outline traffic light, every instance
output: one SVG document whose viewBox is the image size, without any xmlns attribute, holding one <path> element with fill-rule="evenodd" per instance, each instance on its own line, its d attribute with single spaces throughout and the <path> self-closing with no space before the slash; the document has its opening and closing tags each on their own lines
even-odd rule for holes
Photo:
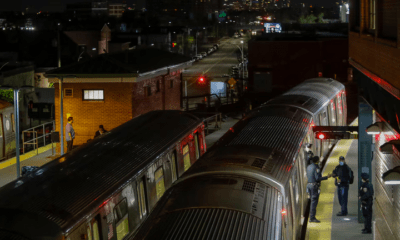
<svg viewBox="0 0 400 240">
<path fill-rule="evenodd" d="M 348 132 L 316 132 L 315 135 L 316 139 L 320 140 L 341 139 L 356 139 L 359 137 L 355 134 L 351 134 Z"/>
<path fill-rule="evenodd" d="M 204 83 L 205 81 L 204 77 L 202 76 L 201 75 L 198 79 L 199 84 L 200 83 Z"/>
<path fill-rule="evenodd" d="M 178 43 L 174 42 L 172 43 L 172 47 L 175 47 L 177 44 Z"/>
<path fill-rule="evenodd" d="M 206 77 L 204 76 L 199 76 L 197 80 L 197 84 L 200 85 L 206 85 Z"/>
</svg>

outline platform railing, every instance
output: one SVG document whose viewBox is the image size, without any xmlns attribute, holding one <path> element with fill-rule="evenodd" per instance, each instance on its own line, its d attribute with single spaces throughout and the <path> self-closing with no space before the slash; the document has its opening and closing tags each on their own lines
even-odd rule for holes
<svg viewBox="0 0 400 240">
<path fill-rule="evenodd" d="M 183 105 L 185 110 L 187 111 L 194 110 L 198 110 L 202 108 L 206 108 L 222 106 L 223 105 L 232 104 L 238 101 L 237 97 L 232 96 L 226 97 L 219 96 L 216 94 L 204 94 L 204 95 L 185 97 L 183 97 Z"/>
<path fill-rule="evenodd" d="M 46 146 L 46 138 L 48 138 L 47 143 L 51 143 L 51 131 L 55 129 L 55 123 L 56 122 L 52 121 L 22 131 L 22 138 L 23 152 L 24 154 L 27 149 L 31 149 L 30 148 L 25 146 L 33 146 L 33 150 L 37 150 L 38 152 L 39 147 L 44 146 Z"/>
</svg>

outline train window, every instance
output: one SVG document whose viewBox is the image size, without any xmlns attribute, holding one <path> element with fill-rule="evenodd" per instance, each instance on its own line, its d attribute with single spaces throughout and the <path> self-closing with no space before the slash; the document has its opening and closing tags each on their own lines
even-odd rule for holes
<svg viewBox="0 0 400 240">
<path fill-rule="evenodd" d="M 177 178 L 176 160 L 176 150 L 174 150 L 171 155 L 171 165 L 172 177 L 172 181 L 175 181 Z"/>
<path fill-rule="evenodd" d="M 139 204 L 140 218 L 141 218 L 146 215 L 147 211 L 146 205 L 145 192 L 145 187 L 144 183 L 145 175 L 139 182 L 137 189 L 137 190 L 139 197 Z"/>
<path fill-rule="evenodd" d="M 162 195 L 163 195 L 165 191 L 164 178 L 163 172 L 163 168 L 162 167 L 157 170 L 156 170 L 154 174 L 155 176 L 156 185 L 156 189 L 157 199 L 160 199 Z"/>
<path fill-rule="evenodd" d="M 92 225 L 93 233 L 93 240 L 100 240 L 99 229 L 97 220 L 95 220 Z"/>
<path fill-rule="evenodd" d="M 92 235 L 90 227 L 88 225 L 87 230 L 87 234 L 88 240 L 92 240 Z"/>
<path fill-rule="evenodd" d="M 331 109 L 330 116 L 331 114 L 332 125 L 335 126 L 336 124 L 336 111 L 335 102 L 332 100 L 330 104 L 330 111 Z"/>
<path fill-rule="evenodd" d="M 189 146 L 190 145 L 185 145 L 183 148 L 184 165 L 184 171 L 188 170 L 191 165 L 190 157 Z"/>
<path fill-rule="evenodd" d="M 15 132 L 15 127 L 14 114 L 11 114 L 11 118 L 12 124 L 11 122 L 12 126 L 12 132 Z"/>
<path fill-rule="evenodd" d="M 116 225 L 116 229 L 117 239 L 120 240 L 124 238 L 129 232 L 128 210 L 127 202 L 127 201 L 128 200 L 124 199 L 114 208 L 114 212 Z"/>
<path fill-rule="evenodd" d="M 199 159 L 200 155 L 199 143 L 198 138 L 198 133 L 195 133 L 195 139 L 194 137 L 195 141 L 195 146 L 196 156 L 196 160 Z"/>
</svg>

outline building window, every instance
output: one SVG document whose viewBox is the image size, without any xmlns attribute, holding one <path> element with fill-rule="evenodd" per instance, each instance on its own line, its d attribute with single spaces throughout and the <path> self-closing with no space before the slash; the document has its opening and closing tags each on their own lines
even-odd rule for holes
<svg viewBox="0 0 400 240">
<path fill-rule="evenodd" d="M 170 80 L 170 88 L 173 88 L 173 80 Z"/>
<path fill-rule="evenodd" d="M 145 88 L 144 86 L 144 91 L 146 96 L 151 96 L 152 92 L 151 94 L 151 86 L 146 86 Z"/>
<path fill-rule="evenodd" d="M 376 26 L 376 0 L 370 0 L 369 3 L 369 19 L 370 17 L 369 21 L 370 23 L 369 22 L 369 27 L 371 30 L 375 30 Z"/>
<path fill-rule="evenodd" d="M 71 88 L 65 88 L 64 91 L 64 97 L 73 97 L 73 89 Z"/>
<path fill-rule="evenodd" d="M 156 92 L 160 92 L 160 87 L 161 89 L 160 84 L 161 86 L 161 82 L 159 79 L 156 84 Z"/>
<path fill-rule="evenodd" d="M 83 100 L 94 101 L 103 101 L 104 99 L 104 90 L 83 90 Z"/>
</svg>

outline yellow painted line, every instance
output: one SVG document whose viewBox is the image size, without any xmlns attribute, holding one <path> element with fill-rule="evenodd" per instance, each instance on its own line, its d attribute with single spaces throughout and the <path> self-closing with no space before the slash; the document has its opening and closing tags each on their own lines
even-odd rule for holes
<svg viewBox="0 0 400 240">
<path fill-rule="evenodd" d="M 48 144 L 48 145 L 41 147 L 37 150 L 33 150 L 22 155 L 20 155 L 20 162 L 21 162 L 39 154 L 36 153 L 38 153 L 40 154 L 51 149 L 52 148 L 52 144 Z M 0 163 L 0 169 L 2 169 L 10 166 L 16 164 L 16 156 L 5 161 Z"/>
<path fill-rule="evenodd" d="M 309 240 L 331 240 L 332 220 L 332 215 L 334 200 L 334 194 L 336 190 L 336 187 L 334 183 L 334 178 L 330 178 L 327 180 L 322 182 L 321 187 L 321 193 L 320 195 L 316 213 L 316 218 L 322 222 L 318 223 L 308 223 L 307 233 L 308 231 Z M 347 152 L 348 152 L 351 145 L 354 140 L 348 139 L 344 140 L 340 140 L 330 155 L 325 167 L 323 176 L 333 172 L 334 169 L 339 163 L 338 157 L 342 156 L 346 156 Z"/>
</svg>

